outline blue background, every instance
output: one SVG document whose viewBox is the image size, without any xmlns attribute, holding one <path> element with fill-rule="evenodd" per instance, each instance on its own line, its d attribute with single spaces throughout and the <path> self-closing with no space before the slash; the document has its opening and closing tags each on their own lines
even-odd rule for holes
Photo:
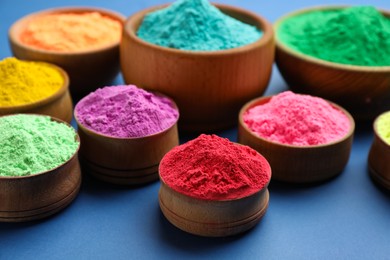
<svg viewBox="0 0 390 260">
<path fill-rule="evenodd" d="M 157 197 L 159 186 L 158 182 L 137 188 L 118 187 L 99 182 L 86 176 L 79 195 L 69 207 L 52 217 L 39 221 L 18 224 L 0 223 L 0 259 L 150 259 L 154 258 L 169 259 L 188 259 L 193 258 L 230 259 L 390 259 L 390 197 L 388 192 L 375 185 L 369 177 L 367 167 L 367 156 L 373 138 L 371 124 L 357 126 L 350 161 L 341 175 L 327 182 L 313 186 L 293 186 L 271 182 L 270 187 L 270 205 L 267 214 L 255 228 L 241 235 L 225 238 L 206 238 L 190 235 L 177 229 L 165 220 L 159 209 Z M 105 7 L 122 13 L 128 16 L 139 10 L 165 2 L 158 0 L 121 1 L 58 0 L 44 1 L 0 0 L 0 59 L 11 56 L 7 36 L 8 29 L 14 21 L 29 13 L 52 7 L 76 5 Z M 308 6 L 328 4 L 368 4 L 390 10 L 390 0 L 364 1 L 347 0 L 341 3 L 337 1 L 242 1 L 227 0 L 218 2 L 242 7 L 254 11 L 272 22 L 286 13 Z M 285 90 L 286 86 L 275 66 L 272 78 L 266 94 L 272 94 Z M 236 141 L 236 128 L 216 133 Z M 182 141 L 194 137 L 181 135 Z M 116 84 L 123 83 L 122 78 L 118 77 Z"/>
</svg>

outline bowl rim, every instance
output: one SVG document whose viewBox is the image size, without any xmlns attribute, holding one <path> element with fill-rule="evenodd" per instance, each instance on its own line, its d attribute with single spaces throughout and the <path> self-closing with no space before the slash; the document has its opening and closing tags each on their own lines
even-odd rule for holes
<svg viewBox="0 0 390 260">
<path fill-rule="evenodd" d="M 103 89 L 102 88 L 98 88 L 81 99 L 80 99 L 74 107 L 74 118 L 76 122 L 79 129 L 80 129 L 89 135 L 92 135 L 109 139 L 114 140 L 126 140 L 130 141 L 141 140 L 160 135 L 167 132 L 171 129 L 177 124 L 180 117 L 180 112 L 178 107 L 174 100 L 170 97 L 166 95 L 159 92 L 142 89 L 148 92 L 158 96 L 168 98 L 171 103 L 172 104 L 174 109 L 178 112 L 178 115 L 176 119 L 171 126 L 158 132 L 149 135 L 138 137 L 120 137 L 112 136 L 102 133 L 96 131 L 82 124 L 78 119 L 77 106 L 90 95 L 99 89 Z M 105 86 L 107 87 L 111 87 L 124 86 L 122 85 L 115 85 L 111 86 Z M 130 84 L 131 85 L 135 86 L 138 88 L 136 85 Z M 126 86 L 130 86 L 128 85 L 123 85 Z"/>
<path fill-rule="evenodd" d="M 299 9 L 292 12 L 286 14 L 276 20 L 273 26 L 275 34 L 275 43 L 276 49 L 279 49 L 289 54 L 290 55 L 303 60 L 307 62 L 314 63 L 318 65 L 335 69 L 341 69 L 347 71 L 375 72 L 381 73 L 384 72 L 390 72 L 390 65 L 386 66 L 365 66 L 346 64 L 328 61 L 308 55 L 293 49 L 286 44 L 281 41 L 278 36 L 278 30 L 282 23 L 291 18 L 297 16 L 312 12 L 324 11 L 337 10 L 353 7 L 353 5 L 323 5 L 321 6 L 315 6 Z M 382 9 L 375 8 L 380 12 L 390 20 L 390 11 Z"/>
<path fill-rule="evenodd" d="M 38 64 L 42 64 L 44 65 L 52 68 L 59 72 L 64 81 L 60 88 L 55 92 L 51 95 L 39 100 L 30 103 L 22 104 L 14 106 L 0 106 L 0 111 L 10 113 L 8 112 L 19 111 L 21 113 L 25 112 L 29 110 L 38 108 L 53 102 L 63 96 L 69 89 L 69 84 L 70 82 L 69 77 L 66 71 L 57 65 L 48 62 L 18 59 L 19 61 Z"/>
<path fill-rule="evenodd" d="M 104 16 L 109 17 L 120 22 L 122 27 L 121 32 L 123 31 L 124 26 L 124 22 L 127 18 L 122 14 L 113 10 L 105 8 L 88 6 L 66 6 L 64 7 L 56 7 L 40 10 L 26 15 L 20 18 L 12 24 L 8 31 L 8 38 L 10 42 L 26 50 L 32 51 L 37 53 L 56 56 L 65 56 L 84 55 L 107 50 L 119 47 L 121 40 L 120 38 L 118 42 L 103 45 L 98 47 L 88 48 L 84 50 L 68 51 L 61 51 L 47 50 L 43 49 L 23 43 L 19 39 L 19 34 L 17 34 L 17 28 L 24 28 L 28 21 L 32 20 L 37 17 L 50 14 L 69 13 L 79 13 L 98 12 Z"/>
<path fill-rule="evenodd" d="M 23 176 L 0 176 L 0 181 L 5 180 L 16 180 L 34 178 L 38 178 L 43 175 L 50 174 L 54 174 L 56 171 L 58 169 L 69 162 L 76 157 L 77 160 L 77 158 L 78 152 L 80 148 L 80 139 L 78 134 L 74 127 L 73 127 L 68 123 L 58 118 L 47 115 L 35 114 L 31 114 L 19 113 L 17 114 L 13 114 L 0 116 L 0 118 L 13 116 L 20 115 L 34 116 L 43 117 L 48 117 L 53 121 L 64 124 L 73 130 L 75 134 L 75 141 L 76 141 L 78 145 L 76 149 L 69 159 L 68 159 L 64 162 L 54 168 L 45 171 L 27 175 Z"/>
<path fill-rule="evenodd" d="M 218 57 L 247 52 L 255 48 L 264 46 L 274 40 L 274 31 L 271 23 L 261 16 L 255 13 L 239 7 L 229 5 L 214 3 L 210 3 L 222 11 L 227 10 L 232 12 L 239 13 L 257 22 L 256 23 L 261 25 L 261 29 L 256 25 L 251 25 L 261 30 L 262 34 L 260 38 L 251 43 L 233 48 L 220 50 L 207 51 L 185 50 L 161 46 L 146 41 L 137 36 L 135 30 L 132 29 L 133 25 L 144 18 L 145 15 L 151 12 L 159 10 L 169 6 L 171 4 L 164 4 L 150 7 L 137 12 L 132 15 L 125 21 L 123 29 L 123 34 L 125 34 L 138 44 L 148 48 L 152 48 L 161 52 L 165 52 L 173 54 L 191 57 L 196 56 L 203 56 L 208 57 L 213 56 Z"/>
<path fill-rule="evenodd" d="M 355 122 L 353 118 L 349 112 L 339 105 L 335 103 L 325 99 L 321 98 L 327 102 L 333 107 L 345 114 L 349 120 L 350 124 L 350 128 L 344 136 L 339 139 L 327 143 L 315 145 L 307 145 L 303 146 L 287 144 L 281 143 L 267 139 L 256 134 L 252 131 L 244 121 L 244 113 L 249 109 L 261 104 L 265 104 L 269 102 L 271 98 L 276 95 L 271 95 L 269 96 L 264 96 L 256 98 L 246 103 L 241 109 L 239 113 L 239 125 L 249 134 L 256 139 L 258 139 L 263 142 L 269 143 L 275 146 L 294 149 L 303 149 L 307 150 L 314 149 L 319 149 L 332 146 L 343 142 L 352 137 L 354 133 L 355 127 Z"/>
</svg>

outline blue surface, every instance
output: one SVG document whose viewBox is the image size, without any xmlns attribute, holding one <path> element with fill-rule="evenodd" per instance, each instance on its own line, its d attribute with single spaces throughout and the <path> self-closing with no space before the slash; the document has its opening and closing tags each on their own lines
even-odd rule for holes
<svg viewBox="0 0 390 260">
<path fill-rule="evenodd" d="M 151 259 L 155 258 L 172 259 L 208 258 L 215 259 L 390 259 L 390 195 L 372 182 L 368 175 L 367 166 L 367 156 L 373 137 L 370 125 L 358 126 L 349 163 L 343 173 L 339 177 L 315 186 L 293 186 L 274 183 L 270 185 L 270 204 L 268 212 L 259 224 L 252 230 L 236 237 L 215 239 L 192 236 L 177 229 L 167 222 L 160 212 L 157 199 L 159 182 L 137 188 L 126 188 L 109 185 L 85 177 L 79 196 L 69 207 L 52 217 L 39 221 L 17 224 L 0 223 L 0 259 Z M 58 0 L 44 1 L 0 0 L 0 58 L 11 56 L 7 38 L 7 31 L 11 24 L 19 18 L 32 12 L 51 7 L 77 5 L 106 7 L 120 12 L 127 16 L 137 11 L 164 2 L 159 0 L 127 1 Z M 303 7 L 324 4 L 337 4 L 338 1 L 319 2 L 315 1 L 239 1 L 227 0 L 219 2 L 242 7 L 259 13 L 270 21 L 274 21 L 286 13 Z M 272 94 L 287 88 L 275 67 L 272 79 L 266 94 Z M 342 4 L 370 4 L 385 9 L 390 9 L 390 0 L 366 1 L 344 0 Z M 236 141 L 236 129 L 216 133 Z M 122 83 L 122 79 L 118 77 L 117 83 Z M 183 140 L 190 137 L 182 135 Z"/>
</svg>

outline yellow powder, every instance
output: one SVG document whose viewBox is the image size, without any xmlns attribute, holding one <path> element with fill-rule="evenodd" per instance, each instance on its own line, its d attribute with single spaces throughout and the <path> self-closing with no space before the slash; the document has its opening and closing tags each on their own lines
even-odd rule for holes
<svg viewBox="0 0 390 260">
<path fill-rule="evenodd" d="M 0 106 L 2 107 L 22 105 L 32 103 L 43 99 L 56 93 L 64 83 L 64 79 L 59 71 L 45 63 L 22 61 L 15 58 L 7 58 L 0 61 Z"/>
<path fill-rule="evenodd" d="M 376 129 L 379 136 L 388 144 L 390 144 L 390 112 L 387 112 L 381 115 L 380 115 L 376 121 Z"/>
<path fill-rule="evenodd" d="M 87 13 L 67 13 L 51 14 L 38 17 L 31 21 L 26 28 L 21 34 L 20 39 L 23 43 L 40 49 L 65 52 L 78 51 L 96 48 L 115 43 L 120 41 L 122 25 L 120 21 L 104 16 L 97 12 L 89 12 Z"/>
</svg>

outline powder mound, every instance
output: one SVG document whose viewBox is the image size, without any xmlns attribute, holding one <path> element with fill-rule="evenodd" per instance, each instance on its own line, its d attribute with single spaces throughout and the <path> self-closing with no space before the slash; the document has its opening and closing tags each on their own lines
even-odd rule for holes
<svg viewBox="0 0 390 260">
<path fill-rule="evenodd" d="M 0 117 L 0 176 L 24 176 L 38 173 L 53 169 L 67 161 L 75 153 L 78 148 L 79 144 L 75 139 L 76 135 L 74 129 L 64 124 L 53 121 L 47 116 L 26 115 L 21 114 L 17 115 Z"/>
<path fill-rule="evenodd" d="M 390 66 L 390 20 L 384 16 L 372 6 L 357 6 L 340 10 L 318 11 L 307 13 L 287 19 L 280 27 L 277 33 L 278 37 L 285 43 L 294 49 L 305 54 L 324 60 L 338 63 L 362 66 Z"/>
<path fill-rule="evenodd" d="M 390 112 L 386 112 L 386 113 L 380 115 L 376 121 L 376 129 L 379 136 L 389 145 L 390 145 Z"/>
<path fill-rule="evenodd" d="M 266 159 L 250 147 L 236 144 L 231 142 L 227 139 L 219 137 L 215 135 L 206 135 L 202 134 L 197 138 L 184 144 L 174 148 L 164 156 L 160 164 L 159 172 L 162 179 L 167 185 L 178 192 L 195 198 L 207 200 L 226 200 L 242 198 L 253 194 L 264 188 L 269 182 L 271 175 L 271 169 Z"/>
<path fill-rule="evenodd" d="M 326 144 L 340 139 L 346 135 L 350 129 L 350 122 L 347 116 L 341 111 L 332 106 L 326 101 L 320 98 L 307 95 L 295 94 L 289 90 L 272 97 L 268 103 L 256 106 L 250 109 L 244 113 L 243 118 L 246 125 L 255 133 L 261 137 L 278 143 L 301 146 Z"/>
<path fill-rule="evenodd" d="M 174 106 L 170 99 L 150 93 L 133 85 L 115 86 L 99 89 L 85 97 L 75 106 L 76 116 L 79 123 L 88 128 L 99 133 L 114 137 L 125 138 L 129 138 L 143 137 L 161 132 L 169 128 L 175 124 L 179 116 L 179 112 Z"/>
<path fill-rule="evenodd" d="M 224 14 L 217 8 L 212 5 L 206 0 L 178 0 L 168 7 L 164 9 L 153 12 L 145 16 L 136 34 L 145 41 L 158 45 L 171 48 L 196 51 L 204 51 L 221 50 L 233 48 L 252 43 L 259 39 L 262 34 L 256 27 L 243 23 L 231 17 Z"/>
<path fill-rule="evenodd" d="M 67 52 L 68 51 L 80 51 L 103 46 L 119 42 L 121 35 L 122 23 L 109 17 L 96 12 L 87 12 L 85 13 L 62 13 L 43 15 L 36 18 L 29 22 L 20 36 L 20 40 L 25 44 L 41 49 L 53 51 Z"/>
<path fill-rule="evenodd" d="M 61 88 L 64 83 L 64 79 L 60 72 L 47 64 L 43 63 L 24 61 L 13 58 L 7 58 L 0 61 L 0 106 L 8 107 L 9 106 L 15 106 L 28 104 L 36 102 L 46 98 L 56 93 Z"/>
</svg>

